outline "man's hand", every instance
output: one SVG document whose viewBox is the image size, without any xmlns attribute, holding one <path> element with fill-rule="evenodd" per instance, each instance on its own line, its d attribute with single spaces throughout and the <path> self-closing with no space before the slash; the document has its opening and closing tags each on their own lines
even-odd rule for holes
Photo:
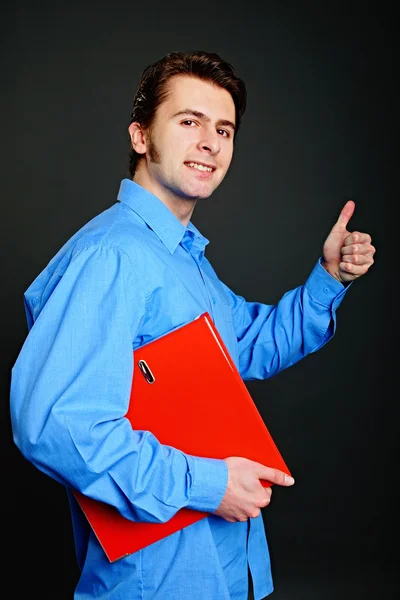
<svg viewBox="0 0 400 600">
<path fill-rule="evenodd" d="M 323 258 L 322 265 L 331 275 L 343 283 L 349 282 L 365 274 L 374 262 L 375 247 L 371 243 L 371 237 L 369 234 L 356 231 L 351 233 L 346 228 L 348 223 L 354 212 L 355 206 L 355 202 L 349 199 L 344 206 L 336 223 L 329 234 L 324 243 L 323 250 Z"/>
<path fill-rule="evenodd" d="M 230 457 L 225 459 L 228 469 L 228 485 L 224 496 L 218 508 L 211 514 L 219 516 L 230 522 L 245 521 L 250 517 L 254 518 L 259 515 L 261 509 L 269 504 L 272 492 L 271 488 L 266 488 L 260 483 L 260 479 L 282 486 L 293 486 L 294 480 L 278 469 L 271 468 L 254 461 L 240 457 Z"/>
</svg>

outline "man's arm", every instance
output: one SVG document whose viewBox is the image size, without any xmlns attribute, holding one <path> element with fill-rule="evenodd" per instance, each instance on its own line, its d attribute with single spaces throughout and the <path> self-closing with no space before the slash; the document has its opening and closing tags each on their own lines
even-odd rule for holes
<svg viewBox="0 0 400 600">
<path fill-rule="evenodd" d="M 133 342 L 145 317 L 147 299 L 128 256 L 117 248 L 93 245 L 77 251 L 44 306 L 33 315 L 30 331 L 12 370 L 11 391 L 11 415 L 14 440 L 23 455 L 39 469 L 56 480 L 81 492 L 86 495 L 114 506 L 127 518 L 136 521 L 163 522 L 168 520 L 182 507 L 211 512 L 219 506 L 227 487 L 228 471 L 225 461 L 191 457 L 171 447 L 161 445 L 151 432 L 133 430 L 126 418 L 133 372 Z"/>
<path fill-rule="evenodd" d="M 237 295 L 224 284 L 222 284 L 232 310 L 233 323 L 238 341 L 239 370 L 244 380 L 269 378 L 299 361 L 307 355 L 319 349 L 333 337 L 336 325 L 336 311 L 349 287 L 345 287 L 323 269 L 319 260 L 312 271 L 305 284 L 285 293 L 276 305 L 247 301 L 241 296 Z"/>
<path fill-rule="evenodd" d="M 238 341 L 239 355 L 239 369 L 244 379 L 265 379 L 292 365 L 307 355 L 319 349 L 329 341 L 334 334 L 336 326 L 336 312 L 345 294 L 354 280 L 367 273 L 374 262 L 375 247 L 371 244 L 371 236 L 366 233 L 348 231 L 347 226 L 355 208 L 355 203 L 349 199 L 344 206 L 337 221 L 329 233 L 324 243 L 322 256 L 308 278 L 305 284 L 287 292 L 275 306 L 254 302 L 246 302 L 244 298 L 235 294 L 226 286 L 222 284 L 232 309 L 233 321 Z"/>
</svg>

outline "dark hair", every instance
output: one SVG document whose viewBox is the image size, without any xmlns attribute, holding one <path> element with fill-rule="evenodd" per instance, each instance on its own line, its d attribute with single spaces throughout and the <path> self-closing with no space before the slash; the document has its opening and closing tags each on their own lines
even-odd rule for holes
<svg viewBox="0 0 400 600">
<path fill-rule="evenodd" d="M 167 84 L 170 78 L 176 75 L 190 75 L 215 84 L 225 89 L 231 94 L 236 109 L 235 137 L 239 129 L 241 118 L 245 111 L 246 105 L 246 88 L 244 82 L 235 75 L 233 68 L 229 63 L 221 59 L 218 54 L 201 51 L 191 52 L 171 52 L 153 64 L 146 67 L 142 73 L 138 88 L 134 97 L 130 123 L 137 122 L 146 130 L 154 120 L 156 111 L 159 106 L 166 98 L 168 94 Z M 129 159 L 129 175 L 133 177 L 140 159 L 143 155 L 137 153 L 131 148 Z"/>
</svg>

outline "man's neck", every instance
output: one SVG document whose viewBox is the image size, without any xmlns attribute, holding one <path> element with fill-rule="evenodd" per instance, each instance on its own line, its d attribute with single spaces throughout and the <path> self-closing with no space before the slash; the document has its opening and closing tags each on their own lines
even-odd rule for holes
<svg viewBox="0 0 400 600">
<path fill-rule="evenodd" d="M 155 182 L 146 177 L 144 173 L 137 172 L 133 178 L 133 181 L 151 193 L 159 199 L 177 218 L 185 227 L 188 225 L 194 210 L 197 200 L 192 200 L 180 198 L 171 192 L 160 186 Z"/>
</svg>

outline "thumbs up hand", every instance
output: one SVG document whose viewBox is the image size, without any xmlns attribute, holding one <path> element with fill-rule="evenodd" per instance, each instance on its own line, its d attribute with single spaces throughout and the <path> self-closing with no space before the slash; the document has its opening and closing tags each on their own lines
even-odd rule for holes
<svg viewBox="0 0 400 600">
<path fill-rule="evenodd" d="M 354 212 L 355 206 L 354 201 L 348 200 L 342 209 L 338 219 L 326 239 L 323 246 L 323 255 L 322 266 L 334 277 L 343 283 L 349 282 L 367 273 L 374 261 L 373 257 L 376 251 L 375 247 L 371 243 L 371 237 L 368 233 L 354 232 L 349 232 L 347 228 L 348 223 Z"/>
</svg>

